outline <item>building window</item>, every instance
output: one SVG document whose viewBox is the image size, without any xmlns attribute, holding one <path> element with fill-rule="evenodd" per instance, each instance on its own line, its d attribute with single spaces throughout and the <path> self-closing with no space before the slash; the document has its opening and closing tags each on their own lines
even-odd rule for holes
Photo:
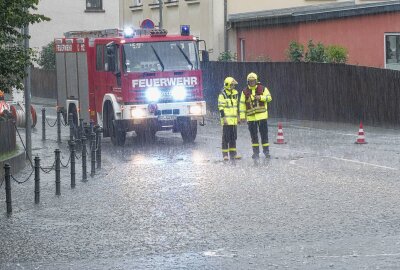
<svg viewBox="0 0 400 270">
<path fill-rule="evenodd" d="M 243 62 L 244 62 L 246 58 L 245 57 L 245 39 L 240 39 L 240 61 Z"/>
<path fill-rule="evenodd" d="M 96 10 L 101 10 L 103 9 L 102 4 L 102 0 L 86 0 L 86 10 L 93 10 L 98 11 Z"/>
<path fill-rule="evenodd" d="M 386 34 L 385 37 L 385 67 L 389 69 L 393 69 L 400 70 L 400 33 L 396 33 L 392 34 Z"/>
<path fill-rule="evenodd" d="M 132 6 L 130 6 L 131 11 L 133 11 L 142 10 L 143 4 L 143 0 L 132 0 Z"/>
</svg>

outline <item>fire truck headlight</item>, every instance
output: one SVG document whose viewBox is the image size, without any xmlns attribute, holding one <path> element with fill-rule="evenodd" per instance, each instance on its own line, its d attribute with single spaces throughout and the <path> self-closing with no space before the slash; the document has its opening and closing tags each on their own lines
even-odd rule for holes
<svg viewBox="0 0 400 270">
<path fill-rule="evenodd" d="M 199 105 L 193 105 L 189 107 L 189 114 L 194 115 L 201 115 L 202 111 L 202 107 Z"/>
<path fill-rule="evenodd" d="M 157 88 L 148 88 L 146 91 L 146 99 L 150 102 L 156 102 L 160 99 L 161 95 L 161 93 L 159 89 Z"/>
<path fill-rule="evenodd" d="M 187 93 L 186 88 L 183 86 L 176 86 L 171 90 L 171 94 L 174 100 L 182 100 L 186 99 Z"/>
<path fill-rule="evenodd" d="M 146 109 L 144 108 L 133 108 L 131 111 L 131 117 L 134 118 L 142 118 L 146 116 Z"/>
</svg>

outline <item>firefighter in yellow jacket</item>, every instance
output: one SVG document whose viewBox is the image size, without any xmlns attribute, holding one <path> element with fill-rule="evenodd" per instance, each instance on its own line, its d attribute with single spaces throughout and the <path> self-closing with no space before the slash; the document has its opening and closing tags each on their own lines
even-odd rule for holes
<svg viewBox="0 0 400 270">
<path fill-rule="evenodd" d="M 248 124 L 248 128 L 250 132 L 253 153 L 252 158 L 257 160 L 259 157 L 259 144 L 258 133 L 260 133 L 263 152 L 266 158 L 270 158 L 268 136 L 268 125 L 267 121 L 268 117 L 268 110 L 267 104 L 273 100 L 268 89 L 259 83 L 257 74 L 251 72 L 247 77 L 247 87 L 243 91 L 241 95 L 239 108 L 240 110 L 240 120 L 243 121 L 246 119 Z"/>
<path fill-rule="evenodd" d="M 238 82 L 232 77 L 227 77 L 224 81 L 224 88 L 219 95 L 218 100 L 218 109 L 220 113 L 222 129 L 222 152 L 224 160 L 235 159 L 240 159 L 241 157 L 237 153 L 236 145 L 237 135 L 238 113 L 238 91 L 234 89 Z"/>
</svg>

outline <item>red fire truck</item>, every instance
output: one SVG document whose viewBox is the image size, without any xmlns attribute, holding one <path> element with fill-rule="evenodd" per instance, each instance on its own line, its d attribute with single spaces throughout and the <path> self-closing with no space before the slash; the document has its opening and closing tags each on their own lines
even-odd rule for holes
<svg viewBox="0 0 400 270">
<path fill-rule="evenodd" d="M 93 121 L 103 127 L 105 137 L 110 137 L 113 145 L 121 145 L 125 143 L 126 133 L 133 130 L 141 139 L 154 140 L 157 131 L 168 130 L 181 133 L 184 142 L 192 142 L 196 139 L 198 121 L 203 125 L 206 112 L 206 104 L 203 99 L 202 78 L 202 72 L 200 68 L 200 52 L 204 61 L 208 61 L 208 55 L 206 50 L 199 50 L 199 45 L 202 41 L 189 34 L 189 26 L 182 26 L 180 35 L 167 35 L 166 30 L 156 29 L 150 31 L 136 30 L 123 31 L 115 29 L 92 31 L 74 31 L 65 33 L 63 38 L 55 38 L 55 44 L 58 96 L 57 100 L 58 106 L 67 116 L 72 114 L 72 121 L 77 127 L 79 117 L 87 121 Z"/>
</svg>

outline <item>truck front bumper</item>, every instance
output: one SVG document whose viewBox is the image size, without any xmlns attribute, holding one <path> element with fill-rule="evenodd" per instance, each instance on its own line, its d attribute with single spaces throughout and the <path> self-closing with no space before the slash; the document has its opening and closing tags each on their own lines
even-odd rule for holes
<svg viewBox="0 0 400 270">
<path fill-rule="evenodd" d="M 146 119 L 157 119 L 162 121 L 167 120 L 174 120 L 180 117 L 189 117 L 193 120 L 201 120 L 206 114 L 206 101 L 196 101 L 194 102 L 168 103 L 150 104 L 145 104 L 125 105 L 123 110 L 121 112 L 121 119 L 128 120 L 133 120 L 134 124 L 139 123 Z"/>
</svg>

